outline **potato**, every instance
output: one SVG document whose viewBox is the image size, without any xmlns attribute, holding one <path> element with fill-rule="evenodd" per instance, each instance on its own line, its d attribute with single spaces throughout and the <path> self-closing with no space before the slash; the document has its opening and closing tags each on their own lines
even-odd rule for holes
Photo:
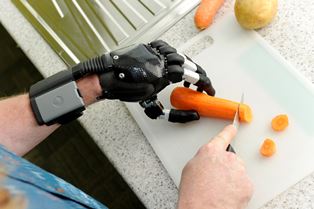
<svg viewBox="0 0 314 209">
<path fill-rule="evenodd" d="M 278 2 L 277 0 L 236 0 L 234 9 L 237 20 L 241 26 L 247 29 L 258 29 L 264 27 L 270 23 L 273 19 L 275 16 L 277 12 Z"/>
</svg>

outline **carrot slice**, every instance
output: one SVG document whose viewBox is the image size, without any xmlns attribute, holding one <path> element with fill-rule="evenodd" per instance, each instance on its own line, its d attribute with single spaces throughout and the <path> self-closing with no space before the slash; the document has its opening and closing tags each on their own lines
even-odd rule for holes
<svg viewBox="0 0 314 209">
<path fill-rule="evenodd" d="M 211 24 L 212 24 L 214 17 L 221 6 L 223 5 L 224 1 L 225 0 L 202 0 L 200 5 L 197 10 L 194 17 L 194 20 L 197 27 L 202 30 L 206 28 Z"/>
<path fill-rule="evenodd" d="M 278 131 L 282 131 L 286 129 L 289 124 L 289 120 L 287 115 L 283 114 L 282 114 L 280 115 L 279 115 L 272 119 L 271 125 L 273 129 L 273 130 Z"/>
<path fill-rule="evenodd" d="M 266 157 L 270 157 L 274 155 L 276 152 L 276 146 L 275 142 L 271 139 L 265 139 L 260 149 L 260 154 Z"/>
<path fill-rule="evenodd" d="M 194 110 L 198 112 L 200 116 L 219 118 L 233 120 L 235 113 L 238 109 L 239 103 L 224 99 L 210 96 L 204 93 L 198 92 L 194 90 L 188 88 L 182 87 L 176 87 L 172 92 L 170 99 L 173 106 L 179 109 L 184 110 Z M 248 123 L 252 121 L 252 117 L 253 117 L 251 109 L 247 104 L 241 104 L 239 110 L 239 115 L 240 121 Z"/>
</svg>

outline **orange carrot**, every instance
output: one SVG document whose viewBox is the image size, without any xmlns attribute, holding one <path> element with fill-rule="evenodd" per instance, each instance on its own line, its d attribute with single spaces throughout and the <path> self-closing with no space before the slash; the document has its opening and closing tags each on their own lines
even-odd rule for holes
<svg viewBox="0 0 314 209">
<path fill-rule="evenodd" d="M 215 16 L 217 12 L 223 4 L 224 2 L 224 0 L 202 0 L 200 5 L 197 10 L 194 17 L 194 20 L 197 27 L 202 30 L 206 28 L 211 24 L 212 24 L 214 17 Z"/>
<path fill-rule="evenodd" d="M 276 146 L 275 142 L 271 139 L 265 139 L 260 149 L 260 154 L 266 157 L 270 157 L 276 153 Z"/>
<path fill-rule="evenodd" d="M 289 124 L 289 120 L 287 115 L 281 114 L 283 115 L 279 115 L 272 119 L 271 125 L 273 129 L 273 130 L 278 131 L 282 131 L 286 129 Z"/>
<path fill-rule="evenodd" d="M 233 119 L 238 108 L 239 103 L 224 99 L 210 96 L 204 93 L 201 93 L 188 88 L 180 87 L 176 87 L 172 92 L 170 100 L 171 100 L 171 104 L 175 107 L 179 109 L 186 110 L 194 110 L 198 112 L 200 116 L 219 118 L 232 120 Z M 252 112 L 249 106 L 241 103 L 239 110 L 239 117 L 241 122 L 252 122 Z"/>
</svg>

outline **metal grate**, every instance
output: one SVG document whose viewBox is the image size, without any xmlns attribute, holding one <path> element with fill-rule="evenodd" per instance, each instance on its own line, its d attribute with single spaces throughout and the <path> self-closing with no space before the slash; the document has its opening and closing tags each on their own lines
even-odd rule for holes
<svg viewBox="0 0 314 209">
<path fill-rule="evenodd" d="M 148 42 L 156 38 L 198 4 L 201 0 L 12 0 L 19 9 L 40 32 L 51 46 L 68 65 L 74 64 L 93 56 L 122 47 L 126 45 L 138 42 Z"/>
</svg>

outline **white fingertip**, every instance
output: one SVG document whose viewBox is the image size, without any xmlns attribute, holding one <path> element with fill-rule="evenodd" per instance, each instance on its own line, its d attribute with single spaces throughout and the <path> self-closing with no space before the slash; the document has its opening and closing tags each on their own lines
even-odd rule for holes
<svg viewBox="0 0 314 209">
<path fill-rule="evenodd" d="M 191 62 L 191 61 L 186 59 L 185 63 L 181 66 L 192 71 L 196 72 L 197 71 L 197 67 L 195 63 Z"/>
<path fill-rule="evenodd" d="M 170 110 L 166 109 L 164 109 L 163 112 L 164 114 L 158 117 L 160 119 L 164 119 L 169 120 Z"/>
<path fill-rule="evenodd" d="M 177 54 L 182 55 L 180 56 L 184 57 L 185 60 L 183 65 L 182 66 L 182 67 L 190 70 L 196 72 L 197 70 L 197 65 L 191 61 L 187 59 L 187 58 L 184 54 L 180 53 Z"/>
<path fill-rule="evenodd" d="M 184 71 L 183 80 L 184 80 L 192 84 L 196 84 L 200 79 L 200 75 L 197 73 L 187 69 L 184 69 Z"/>
</svg>

